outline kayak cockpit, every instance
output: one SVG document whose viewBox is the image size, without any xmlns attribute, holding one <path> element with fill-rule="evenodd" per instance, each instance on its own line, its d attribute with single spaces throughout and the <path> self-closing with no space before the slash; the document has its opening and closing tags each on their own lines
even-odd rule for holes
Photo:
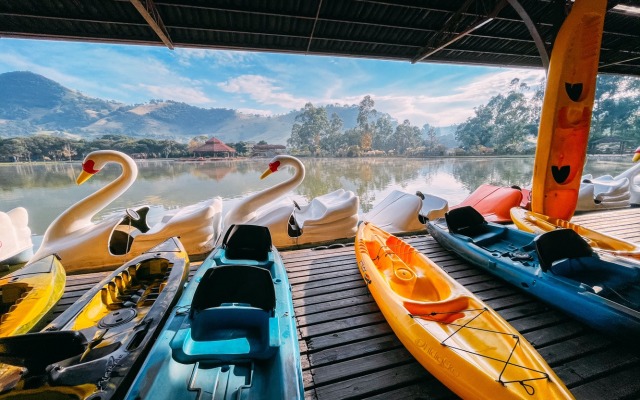
<svg viewBox="0 0 640 400">
<path fill-rule="evenodd" d="M 640 284 L 640 266 L 610 262 L 605 258 L 598 257 L 590 246 L 581 236 L 571 229 L 558 229 L 540 235 L 534 239 L 541 269 L 553 276 L 577 285 L 588 291 L 621 303 L 633 309 L 640 310 L 640 292 L 628 289 Z"/>
</svg>

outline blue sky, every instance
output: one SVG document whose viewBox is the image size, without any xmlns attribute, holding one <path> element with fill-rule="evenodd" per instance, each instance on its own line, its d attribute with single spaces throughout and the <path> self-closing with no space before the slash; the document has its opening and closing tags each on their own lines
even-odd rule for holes
<svg viewBox="0 0 640 400">
<path fill-rule="evenodd" d="M 462 122 L 473 115 L 473 108 L 486 102 L 493 95 L 507 92 L 510 81 L 516 77 L 532 86 L 536 86 L 544 74 L 543 69 L 518 69 L 460 65 L 385 61 L 355 58 L 193 49 L 169 50 L 163 47 L 121 45 L 1 38 L 0 43 L 0 73 L 15 71 L 31 71 L 45 76 L 86 95 L 130 104 L 147 102 L 152 99 L 174 100 L 205 108 L 231 108 L 244 112 L 273 115 L 301 108 L 309 101 L 317 106 L 329 104 L 358 104 L 366 94 L 372 96 L 376 108 L 401 121 L 408 119 L 414 125 L 430 124 L 438 127 Z"/>
</svg>

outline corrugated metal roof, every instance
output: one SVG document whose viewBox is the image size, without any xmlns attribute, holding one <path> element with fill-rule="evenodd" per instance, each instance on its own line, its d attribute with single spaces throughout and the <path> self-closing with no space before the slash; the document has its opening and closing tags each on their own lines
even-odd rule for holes
<svg viewBox="0 0 640 400">
<path fill-rule="evenodd" d="M 494 65 L 498 66 L 543 67 L 545 58 L 540 55 L 539 46 L 549 53 L 555 36 L 568 11 L 571 1 L 559 0 L 294 0 L 266 1 L 242 0 L 187 0 L 183 1 L 161 0 L 61 0 L 55 1 L 22 0 L 0 2 L 0 36 L 90 41 L 219 49 L 246 50 L 360 57 L 412 61 Z M 600 60 L 600 72 L 640 75 L 640 15 L 619 10 L 616 5 L 640 7 L 638 0 L 609 0 Z M 533 23 L 529 27 L 511 4 L 520 5 Z M 147 21 L 136 8 L 133 3 L 140 3 L 148 12 Z M 529 28 L 537 30 L 541 40 L 537 47 Z"/>
</svg>

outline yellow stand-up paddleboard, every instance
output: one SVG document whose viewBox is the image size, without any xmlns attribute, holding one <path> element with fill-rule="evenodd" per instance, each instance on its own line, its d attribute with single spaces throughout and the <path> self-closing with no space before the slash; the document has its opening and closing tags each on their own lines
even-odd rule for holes
<svg viewBox="0 0 640 400">
<path fill-rule="evenodd" d="M 551 55 L 547 82 L 542 110 L 534 165 L 532 195 L 532 211 L 552 217 L 569 220 L 574 213 L 577 203 L 583 166 L 585 161 L 591 117 L 595 93 L 596 79 L 604 20 L 607 0 L 576 0 L 571 11 L 557 35 Z"/>
<path fill-rule="evenodd" d="M 557 229 L 570 229 L 574 231 L 584 238 L 594 250 L 602 251 L 613 255 L 640 258 L 640 246 L 616 237 L 604 234 L 564 220 L 550 217 L 540 214 L 518 207 L 515 207 L 510 210 L 512 220 L 519 229 L 530 233 L 540 234 Z"/>
<path fill-rule="evenodd" d="M 429 372 L 463 399 L 569 399 L 573 396 L 540 355 L 511 325 L 429 259 L 407 243 L 369 223 L 362 223 L 357 231 L 355 251 L 360 271 L 372 295 L 393 331 L 408 350 Z"/>
</svg>

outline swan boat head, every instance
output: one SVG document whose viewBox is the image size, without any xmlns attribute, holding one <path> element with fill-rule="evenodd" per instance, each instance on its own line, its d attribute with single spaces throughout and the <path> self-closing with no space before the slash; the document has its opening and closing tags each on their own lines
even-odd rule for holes
<svg viewBox="0 0 640 400">
<path fill-rule="evenodd" d="M 295 157 L 287 155 L 277 155 L 269 162 L 268 167 L 262 174 L 260 179 L 264 179 L 273 173 L 280 171 L 287 166 L 293 167 L 294 171 L 293 176 L 286 180 L 273 186 L 248 196 L 243 199 L 232 209 L 226 215 L 224 221 L 224 226 L 228 227 L 234 224 L 256 223 L 268 210 L 266 210 L 271 204 L 293 190 L 301 184 L 305 176 L 305 168 L 301 161 Z"/>
<path fill-rule="evenodd" d="M 640 147 L 638 147 L 635 151 L 632 160 L 634 162 L 638 162 L 636 161 L 640 160 Z"/>
<path fill-rule="evenodd" d="M 45 232 L 42 243 L 32 260 L 36 261 L 41 258 L 53 254 L 57 254 L 61 257 L 66 268 L 71 265 L 64 261 L 73 260 L 83 256 L 75 253 L 81 249 L 89 251 L 89 244 L 98 245 L 102 237 L 110 235 L 114 222 L 110 219 L 96 223 L 92 222 L 93 217 L 125 192 L 135 181 L 138 171 L 136 164 L 130 157 L 121 152 L 110 150 L 100 150 L 89 153 L 82 162 L 82 171 L 76 180 L 77 185 L 81 185 L 101 170 L 107 163 L 116 163 L 122 167 L 122 172 L 116 179 L 83 199 L 74 204 L 58 216 L 50 225 Z M 117 217 L 119 221 L 122 217 Z"/>
</svg>

